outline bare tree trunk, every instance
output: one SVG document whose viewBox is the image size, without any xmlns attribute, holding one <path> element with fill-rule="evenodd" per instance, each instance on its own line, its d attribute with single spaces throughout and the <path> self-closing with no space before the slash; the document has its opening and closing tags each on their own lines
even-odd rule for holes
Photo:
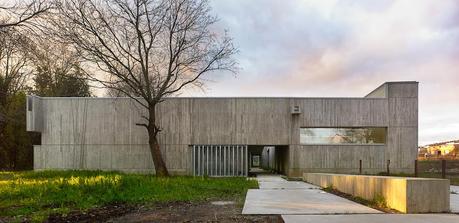
<svg viewBox="0 0 459 223">
<path fill-rule="evenodd" d="M 159 129 L 156 125 L 155 118 L 155 106 L 150 106 L 149 113 L 149 123 L 147 127 L 149 139 L 149 145 L 157 176 L 169 176 L 169 175 L 165 162 L 164 162 L 157 137 L 158 133 L 159 133 Z"/>
</svg>

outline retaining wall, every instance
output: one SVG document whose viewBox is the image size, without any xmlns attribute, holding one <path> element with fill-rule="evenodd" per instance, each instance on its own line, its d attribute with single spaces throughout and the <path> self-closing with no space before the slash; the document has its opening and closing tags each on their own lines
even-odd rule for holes
<svg viewBox="0 0 459 223">
<path fill-rule="evenodd" d="M 450 212 L 450 182 L 446 179 L 420 178 L 391 177 L 385 176 L 374 176 L 356 175 L 336 174 L 314 173 L 303 173 L 303 180 L 307 182 L 318 186 L 325 187 L 332 186 L 336 189 L 342 192 L 363 198 L 367 200 L 372 200 L 379 196 L 383 196 L 388 207 L 395 209 L 404 213 L 427 213 Z"/>
</svg>

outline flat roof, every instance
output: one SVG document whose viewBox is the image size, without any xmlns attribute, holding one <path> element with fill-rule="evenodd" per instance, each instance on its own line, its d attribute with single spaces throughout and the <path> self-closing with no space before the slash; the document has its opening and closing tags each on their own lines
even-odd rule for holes
<svg viewBox="0 0 459 223">
<path fill-rule="evenodd" d="M 234 97 L 229 97 L 225 96 L 221 97 L 210 97 L 206 96 L 200 97 L 201 96 L 187 97 L 182 97 L 178 96 L 170 97 L 165 97 L 165 99 L 364 99 L 369 100 L 386 99 L 384 98 L 367 98 L 368 94 L 369 95 L 381 87 L 388 84 L 407 83 L 420 83 L 416 81 L 388 81 L 390 82 L 385 82 L 376 88 L 366 95 L 362 97 L 297 97 L 293 96 L 289 97 L 285 96 L 272 96 L 266 97 L 262 96 Z M 31 96 L 46 99 L 61 99 L 65 98 L 70 99 L 115 99 L 119 98 L 124 99 L 132 99 L 132 97 L 125 97 L 127 96 L 119 97 L 44 97 L 33 95 L 28 95 Z M 134 97 L 138 99 L 144 99 L 141 97 Z"/>
</svg>

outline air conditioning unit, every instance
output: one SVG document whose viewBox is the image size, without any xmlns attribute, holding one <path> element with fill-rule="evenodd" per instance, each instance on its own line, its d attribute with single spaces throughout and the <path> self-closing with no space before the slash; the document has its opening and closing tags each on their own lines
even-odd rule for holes
<svg viewBox="0 0 459 223">
<path fill-rule="evenodd" d="M 291 114 L 294 115 L 301 114 L 301 110 L 299 105 L 295 105 L 291 107 Z"/>
</svg>

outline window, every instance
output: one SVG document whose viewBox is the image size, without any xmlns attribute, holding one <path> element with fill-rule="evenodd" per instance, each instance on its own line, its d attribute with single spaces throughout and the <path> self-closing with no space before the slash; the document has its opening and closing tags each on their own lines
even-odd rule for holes
<svg viewBox="0 0 459 223">
<path fill-rule="evenodd" d="M 385 127 L 352 127 L 350 128 L 300 128 L 300 143 L 303 144 L 368 144 L 386 144 L 386 135 L 387 135 Z"/>
<path fill-rule="evenodd" d="M 32 111 L 33 109 L 32 105 L 33 107 L 33 101 L 31 97 L 28 97 L 27 99 L 28 107 L 27 105 L 28 111 Z"/>
</svg>

